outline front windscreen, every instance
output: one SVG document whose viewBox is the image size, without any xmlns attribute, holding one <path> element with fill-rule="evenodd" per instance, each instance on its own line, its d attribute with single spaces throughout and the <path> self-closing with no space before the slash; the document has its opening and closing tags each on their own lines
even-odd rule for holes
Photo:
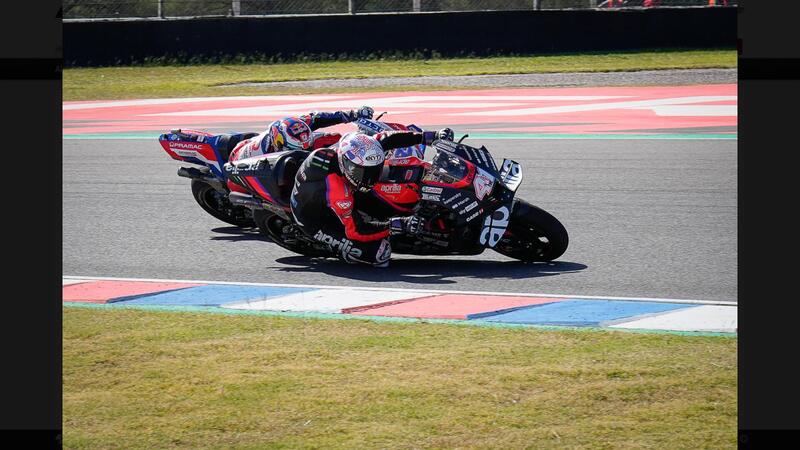
<svg viewBox="0 0 800 450">
<path fill-rule="evenodd" d="M 427 181 L 436 183 L 453 184 L 459 182 L 468 174 L 468 168 L 464 161 L 460 158 L 448 152 L 439 151 L 431 162 L 431 166 L 426 172 L 422 180 L 423 182 Z"/>
</svg>

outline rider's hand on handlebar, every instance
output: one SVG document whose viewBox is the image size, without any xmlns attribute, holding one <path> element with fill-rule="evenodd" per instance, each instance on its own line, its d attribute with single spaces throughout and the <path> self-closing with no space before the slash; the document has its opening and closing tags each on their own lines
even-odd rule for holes
<svg viewBox="0 0 800 450">
<path fill-rule="evenodd" d="M 358 114 L 358 116 L 363 118 L 372 119 L 374 115 L 374 109 L 368 106 L 363 106 L 359 109 Z"/>
<path fill-rule="evenodd" d="M 424 227 L 424 218 L 416 216 L 407 216 L 405 217 L 394 217 L 389 220 L 390 224 L 390 234 L 402 234 L 415 235 Z"/>
<path fill-rule="evenodd" d="M 444 128 L 438 131 L 437 131 L 436 135 L 437 139 L 451 141 L 455 140 L 454 139 L 454 133 L 452 129 L 448 128 Z"/>
<path fill-rule="evenodd" d="M 351 110 L 348 112 L 346 114 L 351 122 L 359 119 L 360 118 L 372 119 L 374 114 L 374 109 L 368 106 L 363 106 L 358 110 Z"/>
<path fill-rule="evenodd" d="M 444 128 L 436 132 L 430 131 L 423 131 L 423 144 L 429 145 L 435 140 L 445 140 L 452 141 L 454 138 L 454 134 L 452 129 L 448 128 Z"/>
</svg>

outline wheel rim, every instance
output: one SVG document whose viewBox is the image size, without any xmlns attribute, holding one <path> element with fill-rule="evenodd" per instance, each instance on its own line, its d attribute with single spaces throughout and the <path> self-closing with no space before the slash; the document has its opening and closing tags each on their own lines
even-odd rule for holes
<svg viewBox="0 0 800 450">
<path fill-rule="evenodd" d="M 280 238 L 281 241 L 293 246 L 298 242 L 292 228 L 291 224 L 279 216 L 274 215 L 267 218 L 266 222 L 266 226 L 270 234 Z"/>
<path fill-rule="evenodd" d="M 249 209 L 239 206 L 234 205 L 228 200 L 227 196 L 210 187 L 208 187 L 201 197 L 206 206 L 223 215 L 236 220 L 242 221 L 253 220 L 249 214 Z"/>
<path fill-rule="evenodd" d="M 292 223 L 278 216 L 274 215 L 265 219 L 264 225 L 267 230 L 269 235 L 274 241 L 280 245 L 293 251 L 300 251 L 313 256 L 329 256 L 330 250 L 324 244 L 312 242 L 302 238 L 301 233 Z"/>
<path fill-rule="evenodd" d="M 546 259 L 553 250 L 553 246 L 549 237 L 544 232 L 533 226 L 528 225 L 526 226 L 518 226 L 511 230 L 507 231 L 501 239 L 497 246 L 502 251 L 511 254 L 521 254 L 530 255 L 538 259 Z"/>
</svg>

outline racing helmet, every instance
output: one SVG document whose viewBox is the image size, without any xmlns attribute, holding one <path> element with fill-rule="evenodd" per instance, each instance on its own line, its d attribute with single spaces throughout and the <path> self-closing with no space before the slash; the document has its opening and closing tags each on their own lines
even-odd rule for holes
<svg viewBox="0 0 800 450">
<path fill-rule="evenodd" d="M 310 150 L 312 143 L 312 131 L 308 125 L 302 120 L 295 118 L 285 118 L 272 125 L 270 129 L 271 140 L 276 149 L 287 150 Z"/>
<path fill-rule="evenodd" d="M 381 175 L 385 158 L 383 147 L 374 137 L 356 132 L 350 132 L 340 138 L 337 149 L 337 156 L 341 172 L 350 183 L 358 190 L 365 193 L 369 192 Z"/>
</svg>

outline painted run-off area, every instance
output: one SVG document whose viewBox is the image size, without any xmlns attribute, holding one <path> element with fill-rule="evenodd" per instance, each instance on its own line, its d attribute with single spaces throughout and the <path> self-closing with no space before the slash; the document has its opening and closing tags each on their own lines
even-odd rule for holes
<svg viewBox="0 0 800 450">
<path fill-rule="evenodd" d="M 547 297 L 532 295 L 461 294 L 392 289 L 290 287 L 273 285 L 196 283 L 123 280 L 73 279 L 64 279 L 63 300 L 69 303 L 92 303 L 113 306 L 237 313 L 248 312 L 280 313 L 345 318 L 349 317 L 464 321 L 477 325 L 584 327 L 670 332 L 719 333 L 737 333 L 737 307 L 733 304 L 684 300 L 589 298 L 562 296 Z"/>
<path fill-rule="evenodd" d="M 458 133 L 468 133 L 499 137 L 523 137 L 603 136 L 735 138 L 737 127 L 737 89 L 735 83 L 697 86 L 492 89 L 438 92 L 390 92 L 378 93 L 158 99 L 76 102 L 65 102 L 63 106 L 63 130 L 65 137 L 90 137 L 105 138 L 152 135 L 176 128 L 204 129 L 214 132 L 241 131 L 261 131 L 271 120 L 318 110 L 347 110 L 369 104 L 378 113 L 388 111 L 383 120 L 416 124 L 424 128 L 451 127 Z M 329 131 L 349 131 L 353 126 L 340 124 Z"/>
</svg>

